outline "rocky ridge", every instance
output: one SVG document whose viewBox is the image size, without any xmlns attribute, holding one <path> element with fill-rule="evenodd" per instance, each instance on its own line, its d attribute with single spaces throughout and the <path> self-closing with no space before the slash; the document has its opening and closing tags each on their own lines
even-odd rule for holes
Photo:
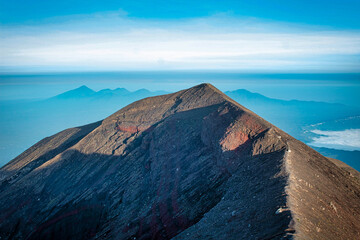
<svg viewBox="0 0 360 240">
<path fill-rule="evenodd" d="M 209 84 L 202 84 L 192 88 L 171 94 L 147 98 L 130 104 L 102 121 L 86 126 L 65 130 L 41 141 L 0 169 L 0 237 L 8 239 L 215 239 L 360 239 L 360 184 L 357 176 L 344 169 L 237 103 Z"/>
</svg>

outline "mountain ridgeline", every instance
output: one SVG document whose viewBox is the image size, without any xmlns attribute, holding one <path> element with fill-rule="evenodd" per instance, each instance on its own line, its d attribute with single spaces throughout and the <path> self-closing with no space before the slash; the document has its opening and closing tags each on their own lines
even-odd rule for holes
<svg viewBox="0 0 360 240">
<path fill-rule="evenodd" d="M 360 239 L 360 179 L 357 171 L 342 163 L 325 157 L 237 103 L 210 84 L 202 84 L 189 89 L 170 94 L 146 98 L 130 104 L 102 121 L 80 127 L 68 129 L 42 140 L 0 169 L 0 239 L 314 239 Z"/>
</svg>

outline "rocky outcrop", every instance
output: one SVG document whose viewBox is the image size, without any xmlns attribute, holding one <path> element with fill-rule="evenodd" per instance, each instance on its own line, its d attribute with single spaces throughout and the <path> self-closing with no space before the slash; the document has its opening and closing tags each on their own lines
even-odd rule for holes
<svg viewBox="0 0 360 240">
<path fill-rule="evenodd" d="M 0 204 L 0 236 L 4 239 L 290 239 L 356 239 L 360 237 L 360 187 L 356 177 L 340 167 L 232 100 L 211 85 L 204 84 L 176 93 L 143 99 L 127 106 L 101 122 L 79 128 L 69 129 L 39 142 L 0 170 L 1 181 Z"/>
</svg>

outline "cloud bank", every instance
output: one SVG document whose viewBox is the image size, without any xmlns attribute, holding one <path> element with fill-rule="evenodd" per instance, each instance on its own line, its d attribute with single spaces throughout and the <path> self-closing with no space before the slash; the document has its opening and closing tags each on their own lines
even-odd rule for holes
<svg viewBox="0 0 360 240">
<path fill-rule="evenodd" d="M 169 69 L 220 69 L 243 70 L 260 70 L 351 71 L 357 71 L 360 64 L 360 32 L 343 31 L 319 28 L 311 26 L 290 25 L 283 23 L 271 22 L 248 18 L 247 19 L 233 18 L 220 14 L 212 17 L 181 20 L 145 20 L 127 17 L 125 12 L 119 11 L 90 15 L 83 15 L 60 18 L 54 18 L 40 24 L 24 26 L 1 26 L 0 41 L 0 70 L 9 70 L 13 69 L 24 70 L 33 68 L 44 69 L 53 68 L 63 70 L 85 69 L 92 70 Z"/>
<path fill-rule="evenodd" d="M 324 147 L 337 149 L 342 150 L 360 150 L 360 129 L 346 129 L 348 130 L 340 131 L 326 131 L 316 130 L 310 131 L 321 136 L 313 138 L 313 142 L 310 143 L 310 145 L 318 147 Z"/>
</svg>

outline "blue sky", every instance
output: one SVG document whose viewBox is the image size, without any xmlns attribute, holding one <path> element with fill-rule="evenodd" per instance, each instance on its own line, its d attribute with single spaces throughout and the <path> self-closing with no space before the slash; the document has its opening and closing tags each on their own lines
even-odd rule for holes
<svg viewBox="0 0 360 240">
<path fill-rule="evenodd" d="M 151 0 L 126 1 L 104 0 L 100 1 L 96 0 L 64 0 L 60 1 L 54 0 L 14 0 L 10 1 L 6 0 L 1 0 L 0 17 L 2 23 L 9 24 L 17 24 L 30 23 L 39 21 L 57 16 L 64 16 L 78 14 L 91 14 L 101 12 L 123 10 L 131 17 L 150 19 L 179 19 L 212 16 L 211 15 L 227 12 L 235 16 L 261 18 L 287 22 L 295 22 L 305 24 L 325 25 L 327 26 L 351 29 L 359 29 L 360 25 L 359 11 L 360 9 L 360 1 L 356 0 L 276 0 L 253 0 L 249 1 L 239 0 L 225 0 L 221 1 L 215 0 L 202 0 L 198 1 L 180 0 Z"/>
<path fill-rule="evenodd" d="M 205 1 L 159 1 L 125 1 L 65 0 L 61 1 L 47 0 L 0 0 L 0 71 L 49 71 L 140 70 L 207 69 L 251 71 L 359 72 L 360 63 L 360 0 L 312 0 L 299 0 Z"/>
</svg>

